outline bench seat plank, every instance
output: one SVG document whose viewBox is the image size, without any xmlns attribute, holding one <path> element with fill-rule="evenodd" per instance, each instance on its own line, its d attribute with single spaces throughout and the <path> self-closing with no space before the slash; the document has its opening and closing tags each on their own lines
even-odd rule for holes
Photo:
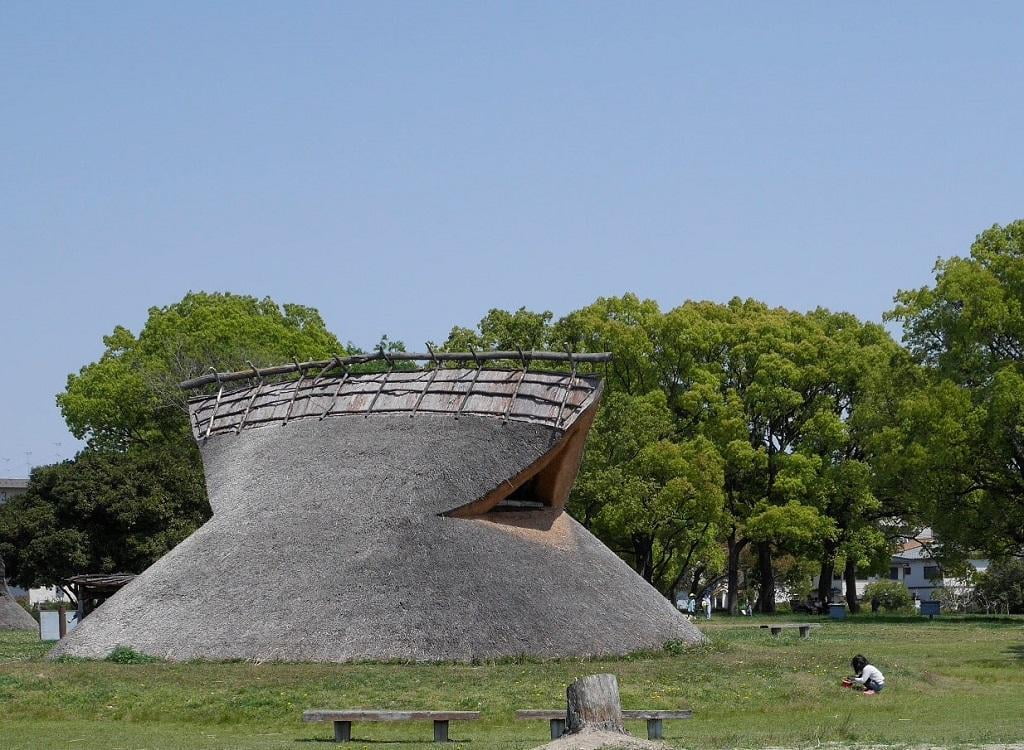
<svg viewBox="0 0 1024 750">
<path fill-rule="evenodd" d="M 690 719 L 693 715 L 692 710 L 656 710 L 650 709 L 634 710 L 626 709 L 621 712 L 624 720 L 642 720 L 647 722 L 648 739 L 661 739 L 663 735 L 663 721 L 674 719 Z M 516 718 L 522 720 L 541 719 L 550 721 L 550 733 L 552 739 L 557 739 L 565 734 L 566 722 L 566 711 L 555 709 L 526 709 L 516 711 Z"/>
<path fill-rule="evenodd" d="M 402 721 L 418 720 L 455 721 L 478 720 L 481 712 L 473 711 L 392 711 L 355 709 L 351 710 L 338 710 L 316 709 L 304 711 L 303 721 L 310 722 L 345 721 L 353 722 L 357 721 L 365 722 Z"/>
<path fill-rule="evenodd" d="M 622 710 L 623 718 L 629 720 L 659 720 L 682 719 L 691 719 L 694 713 L 690 710 Z"/>
<path fill-rule="evenodd" d="M 694 713 L 690 710 L 640 710 L 622 709 L 622 717 L 629 720 L 670 719 L 691 719 Z M 521 720 L 540 719 L 548 720 L 566 717 L 566 710 L 552 710 L 530 709 L 528 710 L 517 710 L 516 718 Z"/>
<path fill-rule="evenodd" d="M 803 624 L 793 623 L 778 623 L 776 624 L 761 624 L 757 626 L 761 629 L 796 628 L 805 628 L 820 627 L 821 623 L 807 623 Z"/>
<path fill-rule="evenodd" d="M 550 710 L 530 709 L 528 710 L 517 710 L 516 714 L 516 718 L 521 720 L 540 719 L 548 720 L 562 718 L 563 720 L 566 716 L 566 711 L 554 709 Z"/>
</svg>

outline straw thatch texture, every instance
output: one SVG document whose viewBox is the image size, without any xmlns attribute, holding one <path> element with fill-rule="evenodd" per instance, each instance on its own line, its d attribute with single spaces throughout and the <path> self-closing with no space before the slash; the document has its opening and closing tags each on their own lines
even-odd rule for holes
<svg viewBox="0 0 1024 750">
<path fill-rule="evenodd" d="M 392 414 L 307 420 L 210 437 L 202 448 L 214 518 L 85 619 L 53 653 L 102 657 L 120 643 L 165 658 L 340 661 L 355 660 L 466 660 L 528 655 L 546 657 L 620 653 L 660 647 L 668 640 L 696 641 L 702 637 L 663 597 L 561 509 L 494 513 L 471 519 L 439 515 L 480 497 L 541 458 L 562 434 L 546 426 L 484 417 Z"/>
<path fill-rule="evenodd" d="M 11 596 L 5 578 L 5 567 L 0 557 L 0 630 L 38 630 L 38 625 L 33 617 L 16 601 Z"/>
<path fill-rule="evenodd" d="M 0 595 L 0 630 L 38 630 L 38 625 L 34 618 L 14 599 L 5 593 Z"/>
</svg>

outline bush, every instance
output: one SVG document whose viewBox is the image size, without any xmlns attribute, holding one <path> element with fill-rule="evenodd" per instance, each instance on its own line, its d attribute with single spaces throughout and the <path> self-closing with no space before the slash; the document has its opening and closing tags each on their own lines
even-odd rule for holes
<svg viewBox="0 0 1024 750">
<path fill-rule="evenodd" d="M 913 599 L 911 593 L 904 583 L 893 580 L 882 580 L 868 585 L 865 589 L 862 601 L 868 602 L 877 597 L 882 608 L 888 612 L 893 612 L 908 609 L 912 605 Z"/>
<path fill-rule="evenodd" d="M 115 647 L 105 659 L 105 661 L 121 664 L 147 664 L 162 661 L 159 658 L 138 652 L 127 646 L 120 645 Z"/>
<path fill-rule="evenodd" d="M 1012 558 L 1010 559 L 993 561 L 986 572 L 978 575 L 975 593 L 978 600 L 984 604 L 986 611 L 1005 612 L 1009 614 L 1024 614 L 1024 560 Z"/>
</svg>

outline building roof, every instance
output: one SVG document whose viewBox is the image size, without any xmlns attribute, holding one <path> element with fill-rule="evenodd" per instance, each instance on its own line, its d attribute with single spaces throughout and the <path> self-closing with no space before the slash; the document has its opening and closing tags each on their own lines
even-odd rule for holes
<svg viewBox="0 0 1024 750">
<path fill-rule="evenodd" d="M 600 381 L 571 373 L 437 368 L 421 372 L 381 374 L 250 387 L 233 399 L 222 393 L 192 401 L 194 427 L 203 460 L 213 518 L 111 597 L 61 642 L 52 655 L 104 656 L 119 644 L 169 659 L 228 659 L 306 661 L 463 661 L 530 656 L 545 658 L 609 655 L 661 648 L 667 641 L 700 642 L 702 634 L 663 596 L 563 510 L 600 397 Z"/>
<path fill-rule="evenodd" d="M 597 376 L 564 372 L 467 368 L 451 369 L 433 368 L 428 370 L 303 378 L 293 381 L 251 385 L 231 391 L 192 397 L 189 402 L 193 432 L 196 439 L 309 419 L 396 414 L 443 414 L 453 417 L 478 416 L 543 425 L 565 431 L 600 397 L 601 381 Z"/>
<path fill-rule="evenodd" d="M 28 478 L 0 478 L 0 489 L 27 489 L 29 482 Z"/>
<path fill-rule="evenodd" d="M 69 577 L 63 580 L 67 583 L 74 585 L 83 590 L 106 592 L 112 592 L 118 590 L 135 578 L 134 574 L 115 573 L 111 574 L 82 574 Z"/>
</svg>

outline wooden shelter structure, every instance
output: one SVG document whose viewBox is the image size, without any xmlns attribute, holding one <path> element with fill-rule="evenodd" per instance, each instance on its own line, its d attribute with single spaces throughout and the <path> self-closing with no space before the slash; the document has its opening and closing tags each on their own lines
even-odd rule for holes
<svg viewBox="0 0 1024 750">
<path fill-rule="evenodd" d="M 183 388 L 213 388 L 188 400 L 192 430 L 202 453 L 213 517 L 203 527 L 116 594 L 63 642 L 54 653 L 101 657 L 120 644 L 170 659 L 391 660 L 450 661 L 508 657 L 614 654 L 659 647 L 669 640 L 698 641 L 702 636 L 661 595 L 563 511 L 603 389 L 599 375 L 580 371 L 608 359 L 608 355 L 531 352 L 378 354 L 202 376 L 182 384 Z M 374 359 L 387 366 L 381 372 L 354 371 Z M 399 369 L 414 358 L 428 362 L 422 370 Z M 537 363 L 564 363 L 565 370 L 533 369 Z"/>
<path fill-rule="evenodd" d="M 114 573 L 112 574 L 82 574 L 69 577 L 63 580 L 62 587 L 76 604 L 79 623 L 111 596 L 134 579 L 135 574 Z"/>
</svg>

